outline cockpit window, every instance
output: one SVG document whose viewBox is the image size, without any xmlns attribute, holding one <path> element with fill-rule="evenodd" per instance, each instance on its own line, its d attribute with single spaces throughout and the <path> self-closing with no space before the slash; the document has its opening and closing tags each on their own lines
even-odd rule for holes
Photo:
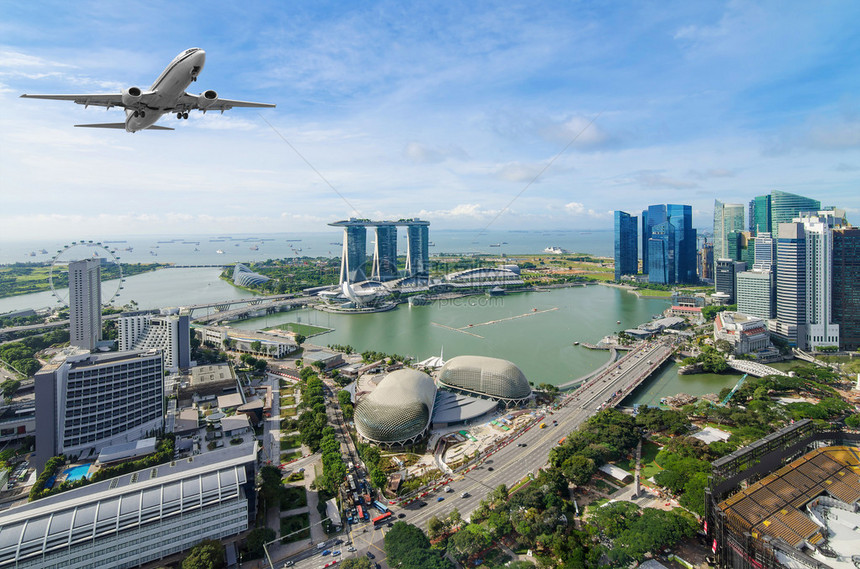
<svg viewBox="0 0 860 569">
<path fill-rule="evenodd" d="M 189 48 L 191 49 L 187 49 L 185 52 L 186 55 L 194 52 L 197 51 L 197 48 Z"/>
</svg>

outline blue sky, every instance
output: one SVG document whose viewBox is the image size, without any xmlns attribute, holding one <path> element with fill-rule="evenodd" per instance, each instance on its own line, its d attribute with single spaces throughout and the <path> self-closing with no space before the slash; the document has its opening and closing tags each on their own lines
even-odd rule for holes
<svg viewBox="0 0 860 569">
<path fill-rule="evenodd" d="M 713 199 L 743 203 L 774 188 L 799 193 L 846 209 L 855 222 L 860 205 L 860 3 L 746 2 L 389 2 L 197 3 L 153 2 L 108 7 L 102 2 L 1 2 L 0 9 L 0 233 L 2 239 L 97 238 L 118 234 L 319 231 L 330 221 L 354 215 L 377 218 L 421 216 L 438 228 L 609 229 L 614 208 L 636 213 L 652 203 L 691 203 L 696 227 L 712 226 Z M 194 45 L 207 51 L 206 68 L 189 90 L 215 89 L 222 97 L 277 103 L 276 110 L 240 109 L 178 121 L 165 116 L 159 124 L 178 128 L 174 133 L 73 129 L 75 123 L 121 121 L 122 111 L 83 107 L 66 102 L 18 99 L 21 93 L 108 93 L 129 86 L 148 87 L 176 53 Z M 295 153 L 290 144 L 325 178 L 326 182 Z"/>
</svg>

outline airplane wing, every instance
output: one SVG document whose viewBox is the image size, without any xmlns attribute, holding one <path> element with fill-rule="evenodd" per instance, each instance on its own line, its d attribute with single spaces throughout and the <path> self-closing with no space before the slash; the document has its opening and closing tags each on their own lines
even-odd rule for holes
<svg viewBox="0 0 860 569">
<path fill-rule="evenodd" d="M 73 125 L 76 127 L 97 128 L 116 129 L 120 129 L 125 130 L 126 126 L 125 123 L 97 123 L 93 124 L 83 124 Z M 152 125 L 148 127 L 147 126 L 146 130 L 168 130 L 170 131 L 175 130 L 174 128 Z"/>
<path fill-rule="evenodd" d="M 104 94 L 70 94 L 48 95 L 40 95 L 22 94 L 20 98 L 27 98 L 70 101 L 87 106 L 97 106 L 109 108 L 114 107 L 128 107 L 123 102 L 123 97 L 121 93 L 108 93 Z M 143 92 L 133 107 L 146 106 L 147 102 L 156 92 Z"/>
<path fill-rule="evenodd" d="M 206 100 L 202 106 L 200 102 L 201 97 L 185 93 L 180 97 L 176 106 L 189 110 L 216 111 L 225 111 L 237 107 L 264 108 L 274 108 L 276 104 L 261 103 L 233 100 L 221 98 L 217 98 L 210 100 Z"/>
</svg>

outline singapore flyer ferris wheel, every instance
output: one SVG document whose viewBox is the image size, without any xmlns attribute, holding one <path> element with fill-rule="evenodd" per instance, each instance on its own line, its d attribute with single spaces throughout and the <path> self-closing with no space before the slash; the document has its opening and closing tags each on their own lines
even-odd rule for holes
<svg viewBox="0 0 860 569">
<path fill-rule="evenodd" d="M 99 242 L 90 241 L 72 242 L 58 250 L 51 263 L 49 271 L 49 280 L 51 291 L 58 303 L 64 306 L 68 306 L 69 288 L 68 267 L 70 262 L 89 259 L 97 259 L 101 266 L 102 305 L 107 306 L 113 304 L 120 295 L 124 281 L 121 264 L 115 251 Z"/>
</svg>

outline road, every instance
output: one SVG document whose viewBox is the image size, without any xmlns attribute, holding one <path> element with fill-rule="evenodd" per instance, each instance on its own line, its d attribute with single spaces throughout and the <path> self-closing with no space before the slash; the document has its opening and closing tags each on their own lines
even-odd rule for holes
<svg viewBox="0 0 860 569">
<path fill-rule="evenodd" d="M 546 409 L 542 419 L 534 422 L 524 430 L 513 434 L 482 459 L 478 467 L 464 473 L 458 473 L 448 485 L 453 492 L 444 492 L 441 488 L 404 507 L 391 506 L 391 510 L 396 517 L 404 515 L 402 520 L 426 530 L 430 517 L 445 518 L 456 508 L 464 519 L 468 518 L 488 493 L 503 483 L 509 488 L 547 464 L 549 452 L 564 437 L 576 429 L 590 417 L 606 406 L 606 402 L 614 398 L 616 405 L 623 397 L 617 395 L 619 391 L 626 392 L 644 375 L 650 375 L 672 351 L 672 344 L 662 342 L 650 342 L 632 350 L 612 366 L 563 399 L 561 406 L 554 410 Z M 384 567 L 383 537 L 388 528 L 373 529 L 372 524 L 360 524 L 352 527 L 349 534 L 357 551 L 352 554 L 341 548 L 343 556 L 360 556 L 371 550 Z M 315 569 L 323 567 L 332 558 L 316 555 L 294 565 L 300 569 Z M 464 491 L 469 497 L 461 498 Z"/>
</svg>

